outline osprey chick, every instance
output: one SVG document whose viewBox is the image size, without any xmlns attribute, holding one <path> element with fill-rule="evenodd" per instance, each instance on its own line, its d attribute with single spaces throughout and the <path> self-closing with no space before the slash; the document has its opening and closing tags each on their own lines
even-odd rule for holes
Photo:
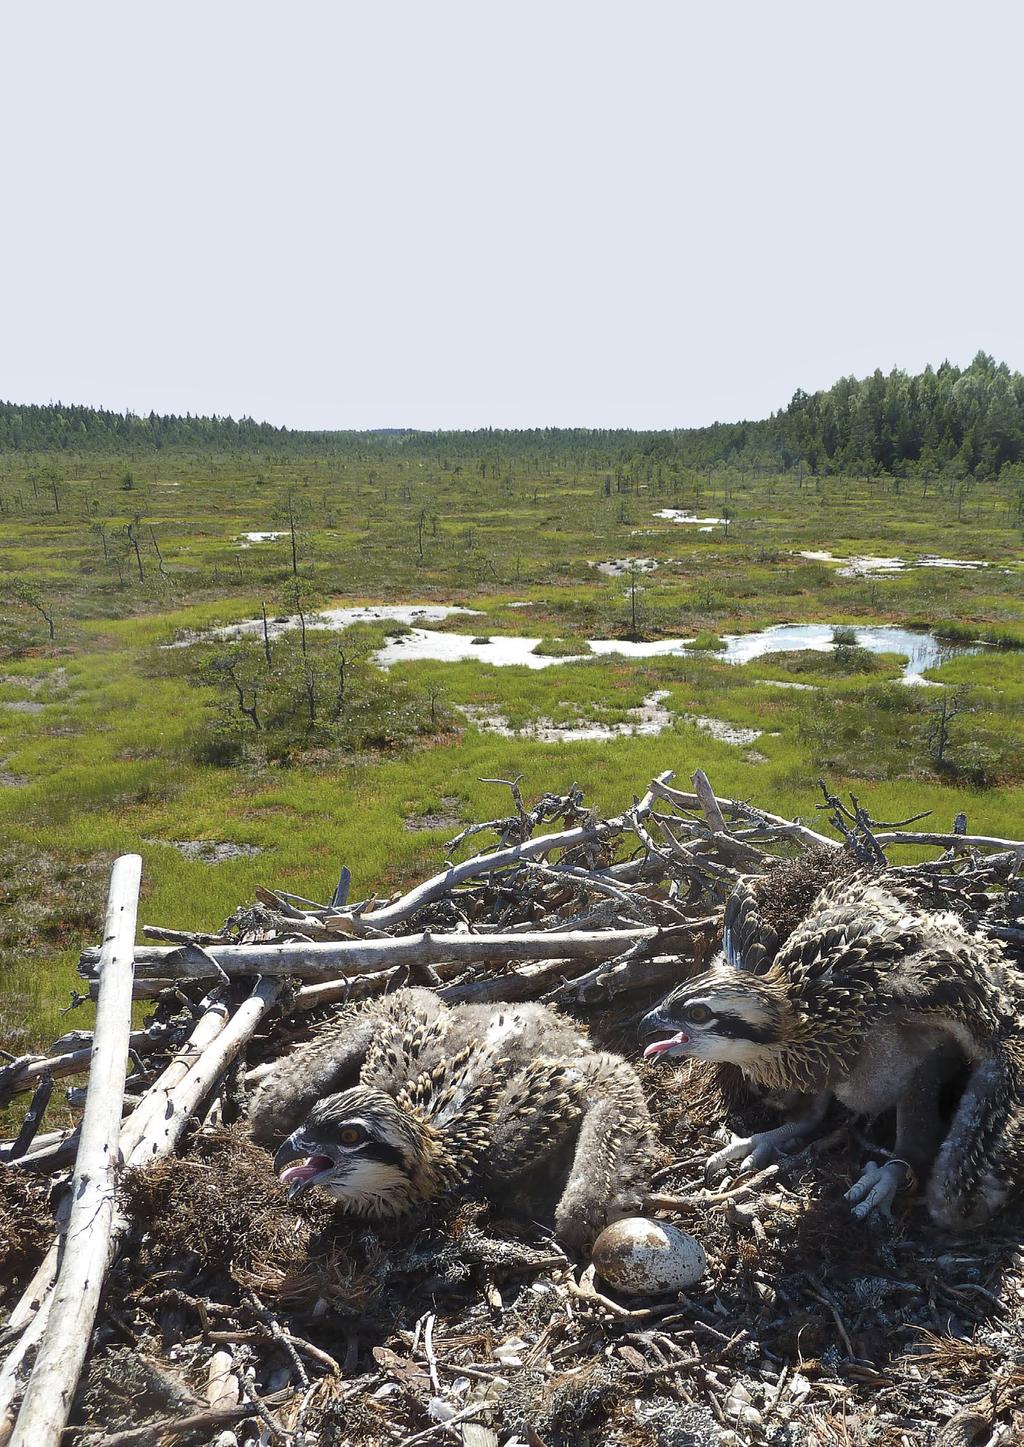
<svg viewBox="0 0 1024 1447">
<path fill-rule="evenodd" d="M 647 1048 L 646 1056 L 685 1056 L 736 1064 L 752 1083 L 780 1093 L 794 1114 L 782 1127 L 732 1142 L 707 1163 L 712 1173 L 739 1159 L 747 1168 L 763 1165 L 783 1146 L 808 1136 L 822 1119 L 833 1095 L 854 1112 L 869 1115 L 896 1108 L 896 1141 L 892 1160 L 870 1164 L 847 1195 L 857 1216 L 888 1210 L 896 1191 L 930 1173 L 925 1200 L 935 1223 L 954 1229 L 982 1224 L 1009 1199 L 1024 1171 L 1024 1036 L 1021 1024 L 1024 983 L 995 940 L 971 934 L 957 914 L 925 908 L 924 885 L 899 874 L 860 870 L 821 889 L 803 920 L 780 947 L 778 932 L 764 922 L 774 879 L 741 882 L 726 906 L 724 954 L 711 969 L 677 987 L 644 1021 L 648 1029 L 673 1032 Z M 965 1073 L 968 1079 L 951 1124 L 941 1118 L 941 1087 Z"/>
<path fill-rule="evenodd" d="M 638 1210 L 652 1147 L 649 1119 L 641 1087 L 633 1069 L 620 1057 L 598 1051 L 554 1010 L 535 1004 L 462 1005 L 448 1008 L 428 989 L 403 989 L 360 1010 L 344 1010 L 309 1043 L 282 1059 L 260 1088 L 249 1110 L 255 1139 L 278 1147 L 274 1165 L 293 1195 L 317 1184 L 356 1216 L 399 1217 L 419 1205 L 474 1186 L 517 1215 L 553 1215 L 557 1236 L 572 1248 L 586 1247 L 608 1222 Z"/>
</svg>

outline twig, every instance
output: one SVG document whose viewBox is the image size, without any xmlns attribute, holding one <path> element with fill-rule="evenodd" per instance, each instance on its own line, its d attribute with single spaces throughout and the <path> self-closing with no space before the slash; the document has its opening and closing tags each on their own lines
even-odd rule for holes
<svg viewBox="0 0 1024 1447">
<path fill-rule="evenodd" d="M 89 1447 L 150 1447 L 166 1436 L 179 1436 L 228 1425 L 254 1415 L 254 1402 L 250 1399 L 237 1405 L 206 1410 L 187 1417 L 167 1418 L 138 1427 L 89 1439 Z M 289 1389 L 256 1400 L 265 1407 L 287 1406 L 297 1394 Z"/>
</svg>

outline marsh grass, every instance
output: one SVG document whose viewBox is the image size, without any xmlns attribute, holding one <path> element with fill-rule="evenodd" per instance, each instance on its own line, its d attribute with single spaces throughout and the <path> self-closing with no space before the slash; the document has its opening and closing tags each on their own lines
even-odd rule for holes
<svg viewBox="0 0 1024 1447">
<path fill-rule="evenodd" d="M 951 767 L 937 768 L 929 738 L 936 690 L 899 686 L 900 660 L 845 645 L 831 653 L 772 655 L 738 667 L 713 657 L 722 636 L 783 622 L 878 623 L 933 627 L 945 637 L 1024 643 L 1022 540 L 1012 482 L 977 482 L 963 517 L 947 484 L 866 479 L 776 477 L 721 469 L 708 476 L 638 462 L 626 492 L 604 495 L 609 460 L 559 456 L 557 445 L 534 461 L 456 467 L 429 449 L 404 453 L 368 442 L 363 455 L 282 461 L 260 456 L 0 457 L 0 769 L 27 782 L 0 790 L 0 825 L 5 835 L 4 1030 L 22 1046 L 58 1035 L 79 947 L 97 931 L 108 864 L 118 852 L 144 855 L 143 920 L 185 928 L 215 927 L 262 882 L 326 899 L 343 863 L 352 870 L 356 895 L 387 891 L 437 867 L 444 829 L 408 832 L 406 816 L 456 811 L 467 821 L 501 813 L 507 796 L 479 780 L 522 772 L 530 794 L 582 780 L 595 807 L 616 811 L 659 770 L 706 768 L 720 794 L 766 801 L 777 811 L 813 819 L 821 770 L 837 790 L 853 786 L 878 818 L 933 808 L 940 828 L 965 806 L 972 829 L 1019 835 L 1024 723 L 1024 654 L 1000 648 L 952 660 L 927 676 L 968 690 L 952 726 Z M 660 565 L 642 578 L 641 628 L 646 637 L 696 637 L 696 656 L 636 660 L 601 656 L 539 670 L 419 661 L 377 671 L 371 654 L 405 625 L 373 622 L 307 639 L 326 699 L 340 645 L 349 656 L 350 727 L 305 728 L 294 635 L 274 645 L 282 673 L 278 747 L 256 738 L 207 666 L 212 646 L 166 651 L 163 645 L 247 618 L 296 612 L 288 540 L 240 546 L 246 532 L 280 530 L 289 492 L 298 518 L 298 562 L 303 603 L 458 602 L 483 616 L 455 615 L 439 627 L 480 636 L 536 636 L 554 657 L 630 628 L 628 579 L 596 576 L 585 559 L 643 553 Z M 457 721 L 459 703 L 486 708 L 520 730 L 539 719 L 620 723 L 657 688 L 676 720 L 662 736 L 554 744 L 503 738 Z M 800 549 L 852 554 L 971 556 L 993 564 L 976 572 L 913 569 L 879 579 L 841 578 L 836 565 L 799 558 Z M 688 712 L 762 730 L 755 753 L 714 740 L 680 717 Z M 182 857 L 175 839 L 253 844 L 262 853 L 213 865 Z M 57 636 L 2 588 L 10 576 L 30 577 L 53 604 Z M 731 506 L 729 539 L 654 518 L 666 506 L 717 516 Z M 198 747 L 218 718 L 232 736 L 218 763 Z M 42 481 L 52 473 L 61 485 L 62 512 L 54 516 Z M 123 530 L 138 515 L 143 578 Z M 814 691 L 771 688 L 777 682 L 811 683 Z M 120 488 L 127 465 L 136 482 L 130 494 Z"/>
</svg>

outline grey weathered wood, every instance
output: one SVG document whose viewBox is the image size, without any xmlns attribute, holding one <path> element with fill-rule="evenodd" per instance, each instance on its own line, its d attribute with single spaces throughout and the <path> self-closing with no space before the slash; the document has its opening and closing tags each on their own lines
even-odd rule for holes
<svg viewBox="0 0 1024 1447">
<path fill-rule="evenodd" d="M 808 847 L 820 847 L 837 848 L 842 847 L 838 841 L 816 831 L 801 823 L 789 820 L 755 806 L 752 811 L 775 831 L 784 834 Z M 652 782 L 652 791 L 655 796 L 682 808 L 695 809 L 702 806 L 698 793 L 678 790 L 659 780 Z M 747 815 L 735 801 L 728 801 L 715 796 L 723 814 L 745 819 Z"/>
<path fill-rule="evenodd" d="M 981 835 L 965 835 L 924 832 L 912 832 L 908 830 L 894 830 L 892 831 L 874 831 L 874 837 L 881 844 L 890 844 L 929 845 L 946 848 L 971 846 L 1024 853 L 1024 841 Z"/>
<path fill-rule="evenodd" d="M 116 1209 L 115 1193 L 119 1160 L 117 1147 L 131 1023 L 133 956 L 142 863 L 139 855 L 125 855 L 116 860 L 111 875 L 100 969 L 100 989 L 89 1087 L 72 1185 L 72 1200 L 62 1261 L 47 1322 L 11 1440 L 11 1447 L 56 1447 L 66 1424 L 88 1347 L 106 1271 L 110 1237 Z"/>
<path fill-rule="evenodd" d="M 46 1075 L 54 1077 L 84 1073 L 90 1069 L 94 1044 L 89 1043 L 51 1056 L 23 1059 L 0 1082 L 0 1099 L 30 1088 Z M 141 1054 L 165 1046 L 179 1032 L 162 1025 L 131 1032 L 128 1043 L 130 1050 Z"/>
<path fill-rule="evenodd" d="M 226 1007 L 216 1003 L 200 1017 L 189 1043 L 195 1048 L 197 1036 L 207 1042 L 199 1055 L 173 1061 L 122 1128 L 118 1147 L 126 1165 L 141 1165 L 174 1151 L 193 1113 L 278 998 L 279 981 L 263 980 L 228 1019 Z M 56 1293 L 51 1284 L 60 1246 L 58 1239 L 11 1315 L 10 1327 L 23 1333 L 0 1371 L 0 1447 L 5 1447 L 10 1439 L 10 1413 L 22 1381 L 24 1363 L 46 1329 L 55 1307 Z M 106 1237 L 106 1259 L 99 1264 L 101 1281 L 115 1261 L 132 1222 L 118 1209 Z M 34 1447 L 36 1438 L 28 1437 L 10 1447 Z M 143 1111 L 147 1098 L 159 1103 Z M 139 1121 L 146 1123 L 140 1136 Z"/>
<path fill-rule="evenodd" d="M 375 928 L 385 929 L 405 921 L 427 904 L 443 897 L 463 881 L 502 869 L 524 859 L 542 857 L 557 849 L 567 849 L 594 842 L 625 832 L 631 827 L 631 818 L 649 811 L 654 795 L 650 790 L 633 810 L 624 815 L 594 824 L 535 837 L 510 847 L 475 857 L 453 866 L 416 886 L 394 903 L 362 914 L 360 918 L 363 924 Z M 659 777 L 665 780 L 672 777 L 671 770 Z"/>
<path fill-rule="evenodd" d="M 393 938 L 328 942 L 302 942 L 223 946 L 210 952 L 230 977 L 285 976 L 320 981 L 339 975 L 359 975 L 399 965 L 534 961 L 558 957 L 597 961 L 617 955 L 640 940 L 659 933 L 653 926 L 626 930 L 525 932 L 477 935 L 424 933 Z M 136 951 L 136 970 L 143 978 L 214 978 L 209 961 L 196 953 L 173 948 L 141 947 Z"/>
<path fill-rule="evenodd" d="M 276 1004 L 282 986 L 279 980 L 263 979 L 255 987 L 252 993 L 234 1012 L 184 1076 L 165 1096 L 165 1108 L 151 1112 L 144 1132 L 126 1159 L 126 1165 L 134 1167 L 171 1153 L 176 1147 L 191 1117 L 269 1010 Z M 142 1107 L 141 1103 L 125 1126 L 131 1126 Z"/>
<path fill-rule="evenodd" d="M 139 1142 L 151 1117 L 166 1112 L 169 1092 L 183 1080 L 206 1046 L 226 1024 L 229 1012 L 218 998 L 212 1000 L 197 1022 L 189 1039 L 146 1093 L 130 1117 L 122 1126 L 117 1145 L 122 1159 L 127 1159 Z M 22 1331 L 33 1319 L 45 1301 L 47 1310 L 63 1244 L 63 1234 L 68 1218 L 68 1202 L 64 1201 L 57 1214 L 57 1235 L 49 1250 L 12 1311 L 7 1327 L 14 1331 Z M 0 1415 L 6 1403 L 2 1382 L 10 1364 L 5 1363 L 0 1375 Z M 31 1156 L 22 1164 L 31 1169 Z M 0 1444 L 4 1440 L 0 1428 Z"/>
<path fill-rule="evenodd" d="M 717 799 L 706 775 L 702 770 L 696 770 L 692 776 L 693 785 L 710 828 L 715 833 L 727 833 L 726 823 Z"/>
</svg>

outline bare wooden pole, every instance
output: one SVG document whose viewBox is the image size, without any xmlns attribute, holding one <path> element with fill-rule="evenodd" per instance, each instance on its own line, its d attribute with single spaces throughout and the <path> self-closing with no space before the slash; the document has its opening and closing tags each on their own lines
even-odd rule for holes
<svg viewBox="0 0 1024 1447">
<path fill-rule="evenodd" d="M 11 1447 L 57 1447 L 67 1420 L 88 1347 L 104 1280 L 110 1235 L 116 1209 L 115 1194 L 118 1165 L 118 1143 L 131 1021 L 133 962 L 142 861 L 139 855 L 125 855 L 116 860 L 111 875 L 100 969 L 100 987 L 89 1087 L 72 1185 L 72 1201 L 63 1259 L 47 1322 L 13 1435 Z"/>
<path fill-rule="evenodd" d="M 133 1113 L 122 1126 L 118 1144 L 122 1159 L 127 1160 L 141 1139 L 149 1122 L 167 1110 L 167 1101 L 172 1089 L 181 1082 L 206 1047 L 226 1024 L 230 1012 L 219 998 L 210 997 L 188 1040 L 143 1097 Z M 31 1322 L 44 1302 L 48 1311 L 51 1290 L 55 1280 L 68 1214 L 66 1201 L 58 1211 L 56 1223 L 58 1234 L 12 1312 L 7 1326 L 12 1330 L 22 1330 Z M 0 1416 L 8 1402 L 5 1385 L 13 1365 L 9 1358 L 0 1371 Z M 0 1427 L 0 1445 L 5 1440 Z M 31 1165 L 31 1156 L 24 1164 Z"/>
<path fill-rule="evenodd" d="M 190 1042 L 193 1054 L 200 1042 L 205 1042 L 200 1054 L 189 1060 L 187 1047 L 147 1094 L 159 1099 L 159 1108 L 148 1107 L 145 1130 L 139 1140 L 136 1120 L 146 1101 L 146 1096 L 123 1127 L 118 1146 L 126 1165 L 140 1165 L 173 1152 L 196 1108 L 278 998 L 280 982 L 263 980 L 229 1018 L 223 1004 L 213 1004 L 198 1021 Z M 46 1329 L 56 1302 L 56 1290 L 50 1288 L 61 1244 L 58 1238 L 13 1312 L 9 1326 L 24 1332 L 0 1370 L 0 1447 L 11 1442 L 12 1411 L 24 1374 L 22 1366 Z M 98 1265 L 98 1275 L 101 1282 L 115 1259 L 131 1223 L 123 1213 L 117 1210 L 106 1238 L 106 1260 Z M 35 1439 L 25 1438 L 23 1447 L 35 1447 Z"/>
</svg>

